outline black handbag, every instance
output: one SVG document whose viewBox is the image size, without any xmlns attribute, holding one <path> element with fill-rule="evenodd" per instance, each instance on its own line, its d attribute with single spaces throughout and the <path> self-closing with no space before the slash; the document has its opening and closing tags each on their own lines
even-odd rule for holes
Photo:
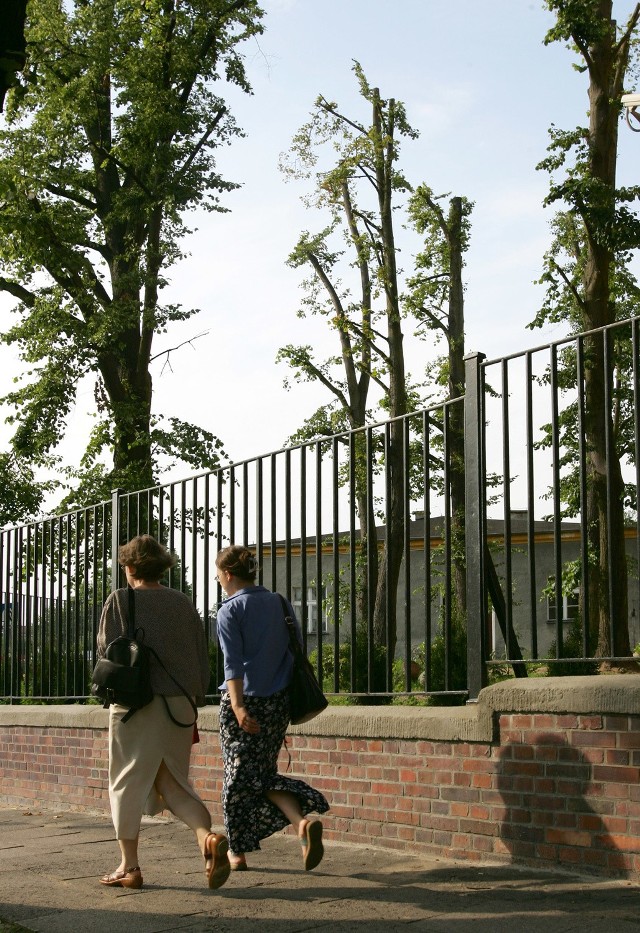
<svg viewBox="0 0 640 933">
<path fill-rule="evenodd" d="M 144 629 L 135 627 L 135 596 L 133 588 L 127 587 L 128 605 L 128 633 L 115 639 L 107 646 L 104 658 L 99 659 L 95 666 L 92 677 L 91 694 L 103 700 L 105 708 L 114 703 L 128 707 L 128 712 L 120 719 L 123 723 L 129 720 L 137 710 L 149 704 L 154 697 L 151 682 L 150 659 L 152 655 L 190 703 L 194 713 L 194 721 L 187 723 L 179 722 L 172 714 L 166 696 L 162 697 L 169 716 L 176 725 L 186 728 L 192 728 L 197 720 L 198 712 L 196 704 L 188 693 L 169 672 L 154 649 L 144 644 Z"/>
<path fill-rule="evenodd" d="M 290 648 L 293 658 L 293 670 L 289 687 L 290 713 L 290 722 L 294 725 L 302 724 L 310 721 L 327 708 L 328 702 L 321 689 L 312 666 L 308 659 L 302 650 L 298 639 L 294 622 L 290 615 L 286 602 L 280 593 L 278 595 L 282 604 L 285 622 L 288 629 Z"/>
</svg>

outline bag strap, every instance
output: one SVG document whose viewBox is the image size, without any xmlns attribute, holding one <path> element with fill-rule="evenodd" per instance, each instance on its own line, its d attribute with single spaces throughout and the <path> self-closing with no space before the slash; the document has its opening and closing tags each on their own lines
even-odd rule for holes
<svg viewBox="0 0 640 933">
<path fill-rule="evenodd" d="M 133 587 L 127 586 L 128 608 L 128 636 L 131 640 L 135 640 L 135 593 Z"/>
<path fill-rule="evenodd" d="M 289 636 L 290 646 L 292 653 L 296 659 L 302 656 L 302 650 L 297 635 L 295 625 L 291 616 L 285 598 L 279 593 L 277 593 L 282 605 L 284 620 L 287 626 Z"/>
<path fill-rule="evenodd" d="M 191 696 L 185 689 L 173 676 L 167 669 L 163 662 L 155 650 L 151 646 L 145 645 L 146 650 L 152 654 L 161 667 L 181 692 L 188 699 L 194 714 L 194 720 L 189 723 L 184 723 L 176 719 L 170 710 L 166 696 L 161 695 L 170 719 L 177 725 L 184 728 L 192 728 L 197 721 L 198 715 L 198 709 Z M 128 635 L 131 640 L 136 640 L 137 632 L 141 631 L 144 639 L 144 629 L 135 629 L 135 593 L 134 588 L 129 586 L 127 589 L 128 601 Z"/>
</svg>

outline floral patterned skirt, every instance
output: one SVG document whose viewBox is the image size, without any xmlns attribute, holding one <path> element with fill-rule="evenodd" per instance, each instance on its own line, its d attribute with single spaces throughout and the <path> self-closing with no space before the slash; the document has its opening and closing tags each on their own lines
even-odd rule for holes
<svg viewBox="0 0 640 933">
<path fill-rule="evenodd" d="M 289 723 L 289 704 L 287 691 L 283 690 L 269 697 L 245 696 L 244 701 L 248 712 L 257 719 L 261 727 L 260 734 L 249 734 L 241 729 L 232 709 L 228 693 L 223 693 L 219 710 L 221 744 L 224 769 L 224 777 L 222 801 L 225 826 L 231 852 L 244 853 L 260 849 L 260 841 L 287 826 L 290 822 L 278 807 L 265 797 L 265 791 L 272 790 L 287 791 L 297 796 L 303 815 L 326 812 L 330 807 L 324 796 L 303 781 L 278 774 L 277 767 L 278 757 Z"/>
</svg>

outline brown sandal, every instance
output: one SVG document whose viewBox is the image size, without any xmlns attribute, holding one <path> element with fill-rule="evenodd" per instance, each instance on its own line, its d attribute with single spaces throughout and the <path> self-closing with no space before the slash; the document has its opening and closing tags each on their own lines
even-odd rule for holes
<svg viewBox="0 0 640 933">
<path fill-rule="evenodd" d="M 229 858 L 231 871 L 248 871 L 248 865 L 244 855 L 239 857 L 230 856 Z"/>
<path fill-rule="evenodd" d="M 140 889 L 144 883 L 139 865 L 123 870 L 118 870 L 112 873 L 104 875 L 100 880 L 103 885 L 114 886 L 136 889 Z"/>
<path fill-rule="evenodd" d="M 229 876 L 231 868 L 228 856 L 228 842 L 226 836 L 212 832 L 207 835 L 204 844 L 205 873 L 207 878 L 209 889 L 215 889 L 219 888 L 225 883 Z"/>
<path fill-rule="evenodd" d="M 323 830 L 322 823 L 318 820 L 312 820 L 306 822 L 299 837 L 300 842 L 303 848 L 302 852 L 304 869 L 308 871 L 316 867 L 322 860 L 324 853 L 324 849 L 322 841 L 322 834 Z"/>
</svg>

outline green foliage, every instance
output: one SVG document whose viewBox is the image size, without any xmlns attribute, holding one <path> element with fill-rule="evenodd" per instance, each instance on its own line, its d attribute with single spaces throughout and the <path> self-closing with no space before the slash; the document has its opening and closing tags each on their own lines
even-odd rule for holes
<svg viewBox="0 0 640 933">
<path fill-rule="evenodd" d="M 581 617 L 577 616 L 571 620 L 567 631 L 562 640 L 561 658 L 584 658 L 583 635 L 583 627 Z M 598 674 L 598 662 L 594 660 L 586 660 L 572 663 L 564 663 L 560 661 L 549 664 L 549 674 L 553 676 L 585 676 Z M 553 641 L 549 647 L 548 654 L 550 658 L 555 658 L 557 651 L 557 642 Z"/>
<path fill-rule="evenodd" d="M 368 667 L 369 663 L 369 640 L 367 631 L 361 626 L 356 630 L 355 649 L 351 641 L 344 642 L 339 646 L 338 659 L 338 680 L 340 692 L 350 695 L 350 701 L 356 703 L 362 702 L 370 705 L 376 699 L 371 697 L 357 698 L 356 694 L 365 694 L 369 689 Z M 334 692 L 335 653 L 332 645 L 325 645 L 322 652 L 322 687 L 325 692 Z M 374 684 L 386 683 L 386 649 L 379 645 L 372 648 L 372 663 L 373 667 L 372 678 Z M 317 671 L 317 648 L 309 654 L 311 662 Z M 352 682 L 352 656 L 355 667 L 354 676 Z"/>
<path fill-rule="evenodd" d="M 29 462 L 10 452 L 0 454 L 0 527 L 7 525 L 14 525 L 27 520 L 39 511 L 45 491 L 51 491 L 53 484 L 49 484 L 45 487 L 36 483 L 33 470 Z"/>
<path fill-rule="evenodd" d="M 66 478 L 77 485 L 71 497 L 80 502 L 94 484 L 140 488 L 152 485 L 155 469 L 153 443 L 161 445 L 173 458 L 184 450 L 186 463 L 200 467 L 214 462 L 219 440 L 182 422 L 156 427 L 152 438 L 151 351 L 154 336 L 197 312 L 160 300 L 168 268 L 184 255 L 185 213 L 197 207 L 211 211 L 226 211 L 220 197 L 238 186 L 217 173 L 216 150 L 241 133 L 218 90 L 224 81 L 250 92 L 239 47 L 261 31 L 262 12 L 254 0 L 231 4 L 223 0 L 193 0 L 179 4 L 135 3 L 117 0 L 55 2 L 51 0 L 30 0 L 26 64 L 21 84 L 8 94 L 6 110 L 7 128 L 0 133 L 0 288 L 17 299 L 16 322 L 2 337 L 28 365 L 18 385 L 4 400 L 13 410 L 13 453 L 35 467 L 44 465 L 63 437 L 83 378 L 95 382 L 98 419 L 81 465 Z"/>
</svg>

